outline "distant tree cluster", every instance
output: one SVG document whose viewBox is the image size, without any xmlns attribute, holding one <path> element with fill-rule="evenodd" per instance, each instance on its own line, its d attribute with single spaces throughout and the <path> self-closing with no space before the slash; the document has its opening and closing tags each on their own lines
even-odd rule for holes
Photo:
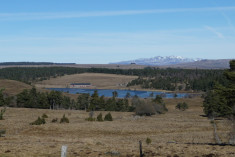
<svg viewBox="0 0 235 157">
<path fill-rule="evenodd" d="M 110 98 L 106 98 L 103 96 L 99 96 L 97 91 L 93 91 L 95 92 L 90 96 L 89 94 L 80 94 L 77 99 L 77 102 L 76 109 L 84 110 L 97 111 L 130 111 L 131 109 L 130 105 L 129 107 L 128 99 L 126 98 L 123 99 L 117 98 L 117 92 L 115 91 L 113 92 L 113 96 Z"/>
<path fill-rule="evenodd" d="M 110 111 L 127 112 L 131 112 L 135 111 L 139 115 L 150 115 L 158 113 L 166 113 L 167 109 L 164 102 L 163 103 L 162 97 L 157 95 L 154 99 L 140 99 L 137 95 L 129 99 L 128 94 L 125 98 L 121 99 L 122 98 L 117 98 L 118 96 L 116 91 L 112 92 L 113 96 L 110 98 L 106 98 L 103 96 L 99 96 L 98 91 L 94 91 L 94 92 L 91 96 L 88 94 L 79 94 L 76 101 L 67 96 L 64 96 L 61 91 L 42 92 L 38 92 L 34 87 L 30 90 L 25 90 L 20 93 L 16 96 L 16 107 L 34 108 L 49 109 L 73 109 L 91 111 Z"/>
<path fill-rule="evenodd" d="M 5 79 L 15 80 L 23 82 L 29 84 L 31 84 L 31 82 L 38 81 L 46 80 L 52 78 L 50 77 L 55 77 L 73 74 L 77 74 L 86 72 L 86 69 L 79 68 L 61 67 L 21 67 L 16 67 L 12 68 L 6 68 L 0 69 L 0 78 Z"/>
<path fill-rule="evenodd" d="M 34 86 L 31 90 L 27 90 L 27 89 L 24 90 L 16 96 L 16 107 L 36 108 L 47 109 L 75 109 L 84 110 L 97 111 L 101 110 L 106 111 L 129 111 L 130 109 L 129 105 L 128 104 L 128 99 L 117 99 L 117 92 L 113 92 L 113 97 L 111 98 L 106 98 L 103 96 L 99 96 L 97 91 L 94 92 L 91 96 L 88 94 L 79 94 L 76 101 L 67 96 L 64 96 L 61 91 L 42 92 L 38 92 Z"/>
<path fill-rule="evenodd" d="M 23 92 L 22 92 L 17 95 L 16 102 L 16 106 L 19 107 L 33 108 L 50 109 L 48 108 L 54 109 L 61 108 L 68 109 L 74 106 L 75 106 L 75 101 L 69 97 L 65 96 L 63 96 L 61 92 L 55 91 L 51 91 L 50 93 L 46 92 L 38 92 L 34 87 L 30 90 L 25 89 Z"/>
<path fill-rule="evenodd" d="M 148 73 L 145 75 L 140 76 L 136 79 L 129 82 L 127 86 L 130 86 L 139 85 L 143 88 L 161 89 L 165 90 L 169 90 L 173 91 L 178 90 L 182 90 L 189 91 L 187 90 L 202 91 L 207 91 L 213 88 L 215 81 L 219 82 L 225 85 L 229 83 L 223 75 L 222 76 L 223 70 L 213 70 L 191 69 L 169 69 L 171 68 L 165 69 L 154 69 L 148 68 Z"/>
<path fill-rule="evenodd" d="M 30 84 L 31 82 L 44 80 L 59 76 L 74 74 L 78 74 L 87 72 L 90 73 L 102 73 L 113 74 L 132 75 L 139 76 L 139 78 L 132 81 L 127 85 L 130 86 L 139 85 L 144 88 L 148 88 L 168 90 L 188 90 L 203 91 L 207 91 L 213 88 L 215 80 L 221 84 L 226 85 L 229 83 L 223 75 L 224 70 L 213 70 L 191 69 L 175 69 L 171 68 L 163 69 L 148 67 L 144 69 L 118 69 L 96 68 L 85 68 L 63 67 L 26 67 L 19 68 L 14 68 L 6 68 L 0 69 L 0 78 L 4 79 L 8 79 L 21 81 Z"/>
</svg>

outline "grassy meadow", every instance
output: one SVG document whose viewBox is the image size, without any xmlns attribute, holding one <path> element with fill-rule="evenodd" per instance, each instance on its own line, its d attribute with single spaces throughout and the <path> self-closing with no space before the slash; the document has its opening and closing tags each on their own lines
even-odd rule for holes
<svg viewBox="0 0 235 157">
<path fill-rule="evenodd" d="M 230 146 L 220 146 L 202 145 L 202 143 L 214 143 L 213 127 L 209 120 L 203 116 L 202 103 L 202 98 L 194 98 L 192 99 L 164 99 L 169 110 L 166 114 L 156 115 L 149 117 L 142 117 L 136 116 L 131 112 L 111 112 L 114 120 L 112 122 L 108 121 L 100 122 L 90 122 L 84 119 L 89 117 L 89 112 L 74 110 L 47 110 L 37 109 L 15 108 L 8 108 L 4 116 L 4 120 L 0 121 L 0 128 L 6 129 L 6 136 L 0 138 L 0 156 L 10 157 L 17 156 L 21 157 L 44 156 L 50 156 L 55 157 L 60 155 L 61 145 L 68 145 L 68 157 L 85 156 L 110 156 L 114 155 L 121 156 L 139 156 L 139 140 L 143 141 L 143 151 L 146 156 L 180 156 L 191 157 L 210 155 L 223 156 L 235 156 L 234 147 Z M 228 140 L 227 134 L 228 126 L 223 119 L 215 121 L 218 123 L 218 132 L 224 143 Z M 44 113 L 49 116 L 46 120 L 46 124 L 38 126 L 28 124 L 35 120 Z M 176 103 L 185 101 L 189 105 L 189 109 L 185 111 L 180 111 L 175 109 Z M 63 124 L 50 122 L 55 118 L 58 118 L 58 122 L 62 118 L 63 114 L 69 119 L 70 123 Z M 95 111 L 95 117 L 100 113 L 104 115 L 109 112 L 101 111 Z M 146 138 L 150 138 L 152 143 L 148 144 L 145 143 Z M 201 143 L 199 144 L 187 144 L 189 143 Z"/>
<path fill-rule="evenodd" d="M 61 77 L 53 78 L 49 79 L 51 80 L 46 80 L 38 82 L 35 83 L 35 86 L 39 88 L 65 88 L 71 84 L 69 83 L 91 83 L 93 87 L 90 88 L 107 89 L 121 89 L 126 88 L 124 84 L 126 84 L 132 80 L 133 80 L 139 77 L 135 76 L 131 76 L 121 75 L 112 74 L 92 73 L 82 73 L 82 74 L 66 75 Z M 122 84 L 123 86 L 120 85 Z"/>
<path fill-rule="evenodd" d="M 202 105 L 203 99 L 196 96 L 196 98 L 178 99 L 163 99 L 169 111 L 164 114 L 154 115 L 150 117 L 141 116 L 137 116 L 132 112 L 111 112 L 114 121 L 94 122 L 84 120 L 89 117 L 89 112 L 74 110 L 60 110 L 38 109 L 16 108 L 8 108 L 3 116 L 5 120 L 0 120 L 0 130 L 5 128 L 6 132 L 5 137 L 0 137 L 0 157 L 56 157 L 60 156 L 62 145 L 68 145 L 68 157 L 103 156 L 119 156 L 123 157 L 127 156 L 132 157 L 139 156 L 139 141 L 141 140 L 143 144 L 143 151 L 146 156 L 173 157 L 203 157 L 210 156 L 229 157 L 235 156 L 234 147 L 230 146 L 218 146 L 208 145 L 205 143 L 215 143 L 213 128 L 210 120 L 204 116 Z M 39 91 L 47 91 L 43 88 L 54 87 L 64 87 L 73 82 L 89 82 L 97 88 L 112 89 L 119 89 L 126 88 L 117 85 L 124 84 L 136 78 L 136 76 L 128 76 L 108 74 L 104 74 L 84 73 L 85 74 L 68 75 L 34 83 L 34 84 Z M 6 88 L 4 92 L 11 96 L 19 93 L 25 89 L 31 89 L 32 86 L 16 81 L 10 80 L 0 80 L 0 88 Z M 229 138 L 230 123 L 223 119 L 217 119 L 216 122 L 219 136 L 223 142 L 227 142 Z M 46 120 L 46 124 L 37 126 L 29 124 L 45 113 L 48 117 Z M 187 102 L 189 109 L 182 111 L 176 110 L 175 107 L 180 102 Z M 63 124 L 59 123 L 60 119 L 64 114 L 69 119 L 70 123 Z M 103 111 L 95 111 L 94 117 L 101 113 L 103 116 L 109 112 Z M 63 94 L 74 99 L 78 97 L 76 95 L 65 93 Z M 150 145 L 145 142 L 147 138 L 151 139 Z M 50 122 L 57 117 L 58 122 L 54 123 Z"/>
</svg>

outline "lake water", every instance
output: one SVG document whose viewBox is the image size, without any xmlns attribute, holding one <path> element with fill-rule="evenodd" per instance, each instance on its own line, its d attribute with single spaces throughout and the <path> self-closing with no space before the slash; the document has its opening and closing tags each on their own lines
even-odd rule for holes
<svg viewBox="0 0 235 157">
<path fill-rule="evenodd" d="M 165 98 L 174 98 L 174 93 L 160 92 L 147 91 L 133 90 L 127 90 L 109 89 L 87 89 L 69 88 L 48 88 L 48 89 L 57 91 L 66 92 L 71 94 L 84 93 L 89 93 L 91 95 L 93 94 L 95 90 L 97 90 L 99 95 L 100 96 L 104 95 L 106 97 L 112 97 L 112 92 L 116 91 L 118 94 L 118 98 L 124 98 L 128 92 L 131 96 L 132 97 L 136 95 L 141 98 L 148 98 L 153 92 L 153 97 L 156 97 L 154 96 L 159 95 Z M 188 96 L 188 94 L 184 93 L 177 93 L 177 98 L 183 98 Z"/>
</svg>

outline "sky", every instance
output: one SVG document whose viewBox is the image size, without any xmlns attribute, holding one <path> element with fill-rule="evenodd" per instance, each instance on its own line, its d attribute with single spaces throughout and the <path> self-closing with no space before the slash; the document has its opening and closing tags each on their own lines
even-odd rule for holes
<svg viewBox="0 0 235 157">
<path fill-rule="evenodd" d="M 23 61 L 46 62 L 89 64 L 105 64 L 113 62 L 158 56 L 181 56 L 187 58 L 222 59 L 228 59 L 235 58 L 235 0 L 36 0 L 1 0 L 0 7 L 0 62 L 14 62 Z"/>
</svg>

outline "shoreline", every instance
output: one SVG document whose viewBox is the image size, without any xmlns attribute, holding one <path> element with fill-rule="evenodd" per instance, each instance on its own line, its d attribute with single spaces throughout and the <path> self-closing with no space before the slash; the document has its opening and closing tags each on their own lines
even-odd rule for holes
<svg viewBox="0 0 235 157">
<path fill-rule="evenodd" d="M 63 85 L 43 85 L 35 84 L 36 87 L 44 89 L 53 88 L 59 88 L 76 89 L 91 89 L 96 90 L 94 89 L 105 90 L 124 90 L 137 91 L 141 91 L 156 92 L 173 93 L 177 93 L 194 94 L 202 94 L 205 92 L 201 92 L 187 91 L 173 91 L 165 90 L 157 89 L 153 89 L 137 88 L 132 88 L 134 87 L 130 88 L 124 87 L 119 88 L 111 87 L 94 87 L 96 86 L 85 88 L 70 88 Z"/>
</svg>

